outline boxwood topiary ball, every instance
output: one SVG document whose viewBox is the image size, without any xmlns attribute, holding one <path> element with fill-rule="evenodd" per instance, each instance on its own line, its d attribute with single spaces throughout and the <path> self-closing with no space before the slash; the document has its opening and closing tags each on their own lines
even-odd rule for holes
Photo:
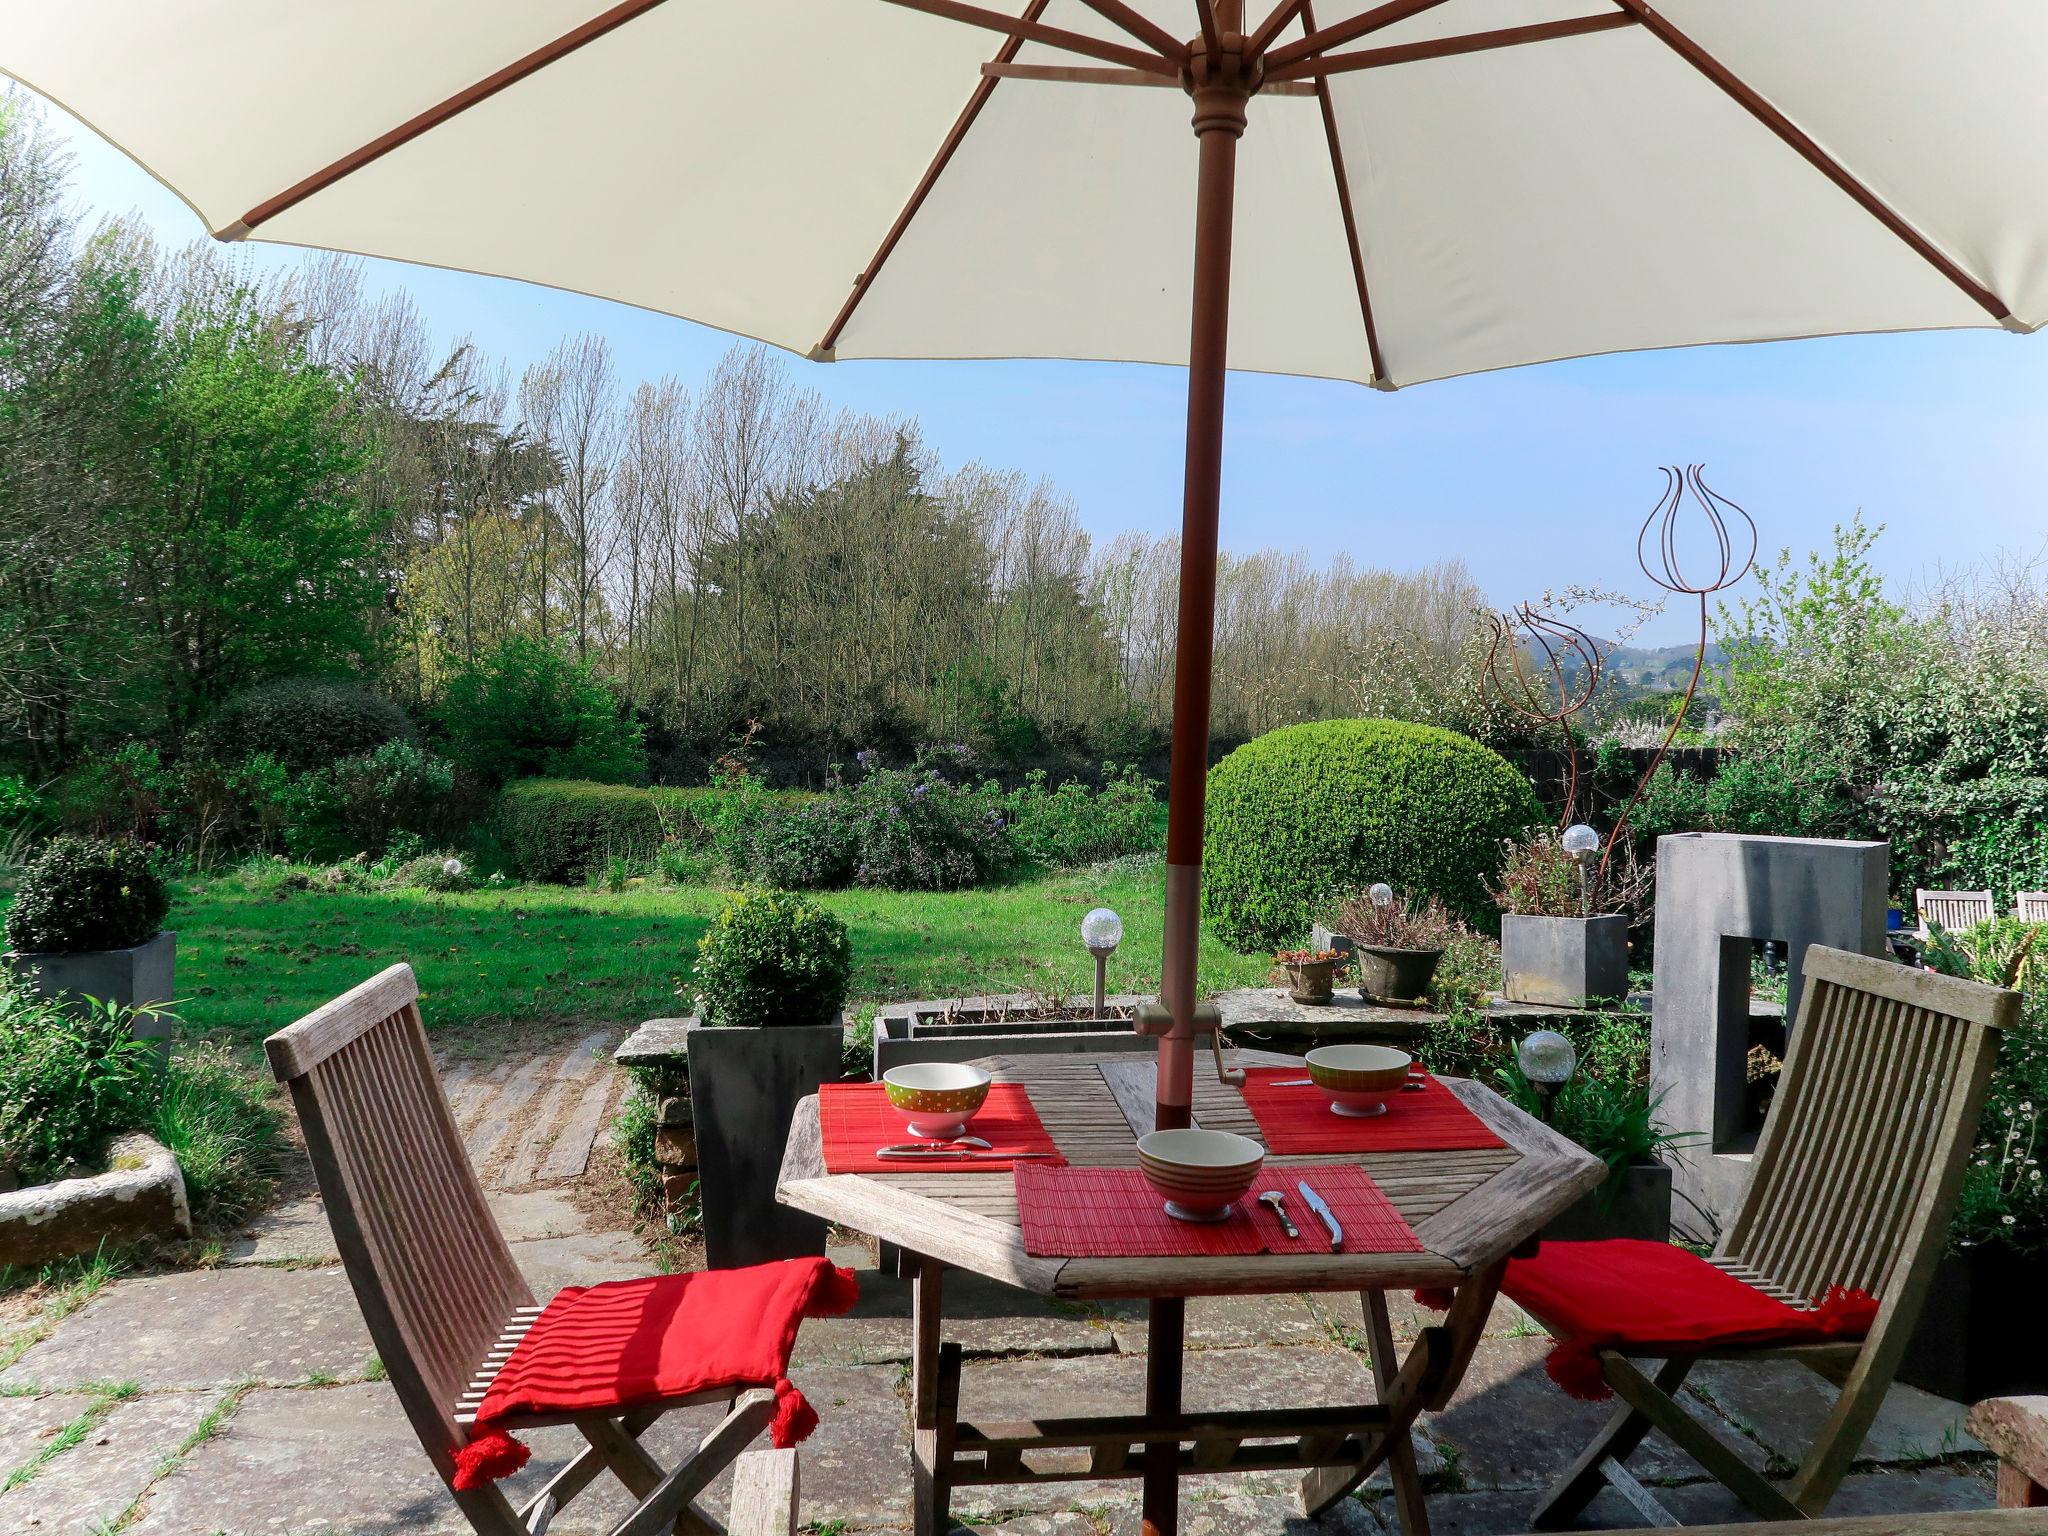
<svg viewBox="0 0 2048 1536">
<path fill-rule="evenodd" d="M 1463 735 L 1437 727 L 1378 719 L 1325 720 L 1279 729 L 1242 746 L 1215 765 L 1208 779 L 1202 911 L 1221 938 L 1246 951 L 1299 944 L 1336 894 L 1384 880 L 1407 895 L 1439 895 L 1460 918 L 1493 932 L 1499 917 L 1483 883 L 1499 871 L 1503 842 L 1545 818 L 1530 782 L 1500 755 Z"/>
<path fill-rule="evenodd" d="M 4 926 L 9 946 L 18 953 L 70 953 L 122 949 L 142 943 L 160 931 L 170 902 L 143 846 L 127 839 L 111 840 L 68 836 L 53 839 L 26 872 Z"/>
<path fill-rule="evenodd" d="M 732 894 L 701 938 L 694 974 L 706 1023 L 723 1026 L 809 1025 L 836 1022 L 845 997 L 851 971 L 851 951 L 845 922 L 815 902 L 787 891 L 749 890 Z"/>
</svg>

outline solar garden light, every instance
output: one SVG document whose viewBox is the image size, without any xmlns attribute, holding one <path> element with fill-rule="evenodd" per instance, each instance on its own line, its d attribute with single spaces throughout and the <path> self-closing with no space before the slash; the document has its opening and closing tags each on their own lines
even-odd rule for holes
<svg viewBox="0 0 2048 1536">
<path fill-rule="evenodd" d="M 1106 907 L 1089 910 L 1082 920 L 1080 930 L 1084 944 L 1095 960 L 1094 1018 L 1105 1018 L 1106 964 L 1119 945 L 1123 936 L 1122 920 L 1116 912 Z"/>
<path fill-rule="evenodd" d="M 1369 898 L 1375 906 L 1383 909 L 1393 905 L 1394 893 L 1390 885 L 1384 882 L 1372 884 L 1368 891 Z"/>
<path fill-rule="evenodd" d="M 1583 916 L 1590 917 L 1592 868 L 1591 863 L 1592 856 L 1599 851 L 1600 839 L 1594 828 L 1584 823 L 1577 823 L 1565 829 L 1561 837 L 1561 848 L 1578 866 Z"/>
<path fill-rule="evenodd" d="M 1556 1031 L 1540 1030 L 1530 1034 L 1517 1047 L 1517 1062 L 1523 1075 L 1537 1094 L 1539 1114 L 1547 1123 L 1550 1117 L 1551 1100 L 1571 1079 L 1577 1064 L 1576 1050 L 1568 1038 Z"/>
</svg>

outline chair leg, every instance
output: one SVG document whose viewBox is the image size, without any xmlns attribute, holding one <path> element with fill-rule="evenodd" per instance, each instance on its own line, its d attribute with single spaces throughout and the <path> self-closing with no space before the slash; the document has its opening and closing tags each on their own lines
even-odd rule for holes
<svg viewBox="0 0 2048 1536">
<path fill-rule="evenodd" d="M 1862 1445 L 1889 1389 L 1903 1345 L 1902 1339 L 1872 1337 L 1843 1379 L 1837 1401 L 1790 1483 L 1789 1494 L 1804 1516 L 1820 1517 Z"/>
<path fill-rule="evenodd" d="M 612 1536 L 664 1536 L 689 1509 L 691 1501 L 731 1463 L 767 1428 L 777 1408 L 773 1392 L 757 1390 L 742 1394 L 726 1417 L 704 1438 L 697 1451 L 665 1475 L 640 1505 L 614 1529 Z M 711 1531 L 719 1530 L 714 1522 L 702 1521 Z"/>
<path fill-rule="evenodd" d="M 1752 1468 L 1625 1358 L 1612 1352 L 1602 1352 L 1600 1358 L 1606 1376 L 1613 1389 L 1706 1470 L 1766 1521 L 1801 1520 L 1805 1513 L 1784 1493 Z"/>
<path fill-rule="evenodd" d="M 1624 1401 L 1575 1460 L 1552 1485 L 1530 1514 L 1532 1530 L 1557 1530 L 1570 1525 L 1609 1481 L 1607 1463 L 1624 1464 L 1652 1427 L 1649 1418 Z M 1693 1364 L 1692 1358 L 1674 1358 L 1663 1362 L 1654 1379 L 1654 1387 L 1666 1396 L 1676 1392 Z"/>
</svg>

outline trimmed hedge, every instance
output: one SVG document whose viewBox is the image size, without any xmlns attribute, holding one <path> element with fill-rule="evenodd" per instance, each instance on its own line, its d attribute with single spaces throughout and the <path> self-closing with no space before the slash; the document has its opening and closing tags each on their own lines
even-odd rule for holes
<svg viewBox="0 0 2048 1536">
<path fill-rule="evenodd" d="M 695 850 L 710 845 L 711 819 L 725 792 L 715 787 L 658 787 L 650 789 L 577 780 L 535 778 L 516 780 L 506 786 L 499 801 L 499 829 L 508 859 L 521 879 L 575 884 L 616 856 L 635 863 L 650 863 L 666 838 L 672 837 Z M 776 801 L 794 803 L 811 797 L 796 792 L 769 792 Z"/>
<path fill-rule="evenodd" d="M 1336 894 L 1383 879 L 1405 893 L 1440 896 L 1459 916 L 1487 931 L 1498 931 L 1498 914 L 1484 884 L 1500 868 L 1503 841 L 1546 819 L 1530 783 L 1498 754 L 1457 732 L 1406 722 L 1352 719 L 1317 722 L 1279 729 L 1242 746 L 1218 762 L 1208 776 L 1203 913 L 1222 938 L 1245 951 L 1299 944 Z"/>
</svg>

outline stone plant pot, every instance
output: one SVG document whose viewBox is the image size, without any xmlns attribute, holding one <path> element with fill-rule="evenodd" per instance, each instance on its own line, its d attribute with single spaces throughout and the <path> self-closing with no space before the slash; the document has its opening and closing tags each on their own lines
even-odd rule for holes
<svg viewBox="0 0 2048 1536">
<path fill-rule="evenodd" d="M 1410 1003 L 1424 997 L 1443 954 L 1439 949 L 1410 949 L 1376 946 L 1354 941 L 1351 958 L 1357 969 L 1360 992 L 1373 1000 Z"/>
<path fill-rule="evenodd" d="M 1285 966 L 1290 980 L 1289 997 L 1296 1002 L 1311 1005 L 1327 1004 L 1332 1000 L 1334 977 L 1338 962 L 1333 959 L 1298 963 L 1290 963 Z"/>
<path fill-rule="evenodd" d="M 837 1020 L 827 1024 L 760 1027 L 698 1027 L 687 1032 L 689 1094 L 708 1268 L 732 1268 L 784 1258 L 823 1254 L 827 1230 L 823 1220 L 778 1204 L 775 1195 L 789 1129 L 798 1101 L 842 1076 L 843 1026 Z"/>
<path fill-rule="evenodd" d="M 2000 1246 L 1978 1246 L 1939 1261 L 1898 1371 L 1899 1380 L 1954 1401 L 1974 1403 L 1989 1397 L 2048 1393 L 2048 1337 L 2035 1323 L 2042 1297 L 2048 1294 L 2048 1256 L 2017 1254 Z"/>
<path fill-rule="evenodd" d="M 150 1004 L 167 1005 L 174 1000 L 176 933 L 166 930 L 136 946 L 117 950 L 68 953 L 9 954 L 7 964 L 41 996 L 51 1000 L 90 997 L 138 1009 Z M 139 1012 L 132 1023 L 135 1037 L 168 1042 L 173 1026 L 169 1017 L 152 1011 Z"/>
<path fill-rule="evenodd" d="M 1558 917 L 1503 914 L 1501 941 L 1504 998 L 1512 1002 L 1579 1008 L 1596 999 L 1619 999 L 1628 991 L 1627 917 L 1618 913 L 1584 917 Z"/>
<path fill-rule="evenodd" d="M 1588 1241 L 1622 1238 L 1667 1242 L 1671 1232 L 1672 1170 L 1668 1164 L 1652 1163 L 1631 1165 L 1586 1194 L 1541 1229 L 1540 1239 L 1554 1241 Z"/>
<path fill-rule="evenodd" d="M 114 1138 L 106 1150 L 106 1172 L 0 1193 L 0 1265 L 35 1265 L 152 1238 L 182 1237 L 191 1235 L 189 1206 L 181 1169 L 171 1153 L 147 1134 L 131 1133 Z"/>
</svg>

